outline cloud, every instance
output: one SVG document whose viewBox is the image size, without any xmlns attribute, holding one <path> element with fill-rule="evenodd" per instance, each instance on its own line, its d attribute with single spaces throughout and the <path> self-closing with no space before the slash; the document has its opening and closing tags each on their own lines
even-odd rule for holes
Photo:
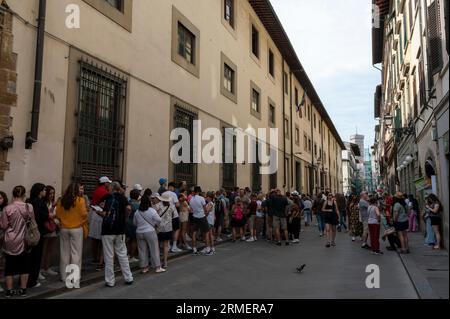
<svg viewBox="0 0 450 319">
<path fill-rule="evenodd" d="M 366 135 L 366 142 L 373 143 L 375 121 L 373 117 L 373 94 L 376 86 L 380 81 L 380 73 L 371 66 L 371 3 L 367 1 L 353 0 L 272 0 L 273 5 L 300 59 L 341 136 L 342 140 L 347 140 L 350 134 L 354 134 L 357 126 L 360 134 Z"/>
</svg>

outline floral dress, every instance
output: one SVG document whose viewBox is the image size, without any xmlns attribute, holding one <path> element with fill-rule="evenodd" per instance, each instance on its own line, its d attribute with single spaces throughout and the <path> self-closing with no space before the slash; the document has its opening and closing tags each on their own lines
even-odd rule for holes
<svg viewBox="0 0 450 319">
<path fill-rule="evenodd" d="M 363 235 L 363 225 L 361 221 L 360 220 L 359 213 L 359 209 L 357 204 L 351 204 L 349 207 L 349 227 L 350 233 L 352 237 L 359 237 Z"/>
</svg>

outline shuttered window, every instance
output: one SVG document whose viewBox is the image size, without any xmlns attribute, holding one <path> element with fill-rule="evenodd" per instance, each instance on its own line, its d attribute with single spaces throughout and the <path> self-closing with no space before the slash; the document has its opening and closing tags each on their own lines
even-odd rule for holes
<svg viewBox="0 0 450 319">
<path fill-rule="evenodd" d="M 439 0 L 434 0 L 428 8 L 428 55 L 430 70 L 430 75 L 432 76 L 440 72 L 443 65 L 442 52 L 440 21 Z"/>
</svg>

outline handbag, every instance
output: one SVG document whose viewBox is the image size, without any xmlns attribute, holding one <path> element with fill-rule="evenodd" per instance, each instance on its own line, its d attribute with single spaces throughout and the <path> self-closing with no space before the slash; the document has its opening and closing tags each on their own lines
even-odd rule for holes
<svg viewBox="0 0 450 319">
<path fill-rule="evenodd" d="M 158 225 L 154 225 L 148 221 L 142 213 L 142 212 L 139 211 L 139 212 L 141 216 L 148 224 L 154 228 L 156 233 L 158 234 L 159 233 L 159 229 Z M 167 209 L 166 210 L 167 212 Z"/>
<path fill-rule="evenodd" d="M 49 218 L 48 220 L 44 222 L 44 227 L 48 233 L 52 233 L 56 231 L 58 227 L 58 226 L 54 220 L 55 219 Z"/>
<path fill-rule="evenodd" d="M 33 247 L 37 246 L 40 240 L 40 234 L 37 223 L 36 223 L 35 219 L 32 218 L 28 216 L 25 220 L 26 225 L 25 232 L 24 240 L 26 245 L 29 247 Z M 26 204 L 27 215 L 29 215 L 29 204 Z"/>
</svg>

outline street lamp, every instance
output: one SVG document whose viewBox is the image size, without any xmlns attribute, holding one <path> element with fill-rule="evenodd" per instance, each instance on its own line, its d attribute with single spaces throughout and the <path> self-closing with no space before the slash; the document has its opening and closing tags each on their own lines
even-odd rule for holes
<svg viewBox="0 0 450 319">
<path fill-rule="evenodd" d="M 393 116 L 392 116 L 388 114 L 389 115 L 385 115 L 384 118 L 383 117 L 386 126 L 391 126 L 393 122 Z"/>
<path fill-rule="evenodd" d="M 412 156 L 408 155 L 405 160 L 407 163 L 408 161 L 408 164 L 412 163 L 414 159 Z"/>
</svg>

